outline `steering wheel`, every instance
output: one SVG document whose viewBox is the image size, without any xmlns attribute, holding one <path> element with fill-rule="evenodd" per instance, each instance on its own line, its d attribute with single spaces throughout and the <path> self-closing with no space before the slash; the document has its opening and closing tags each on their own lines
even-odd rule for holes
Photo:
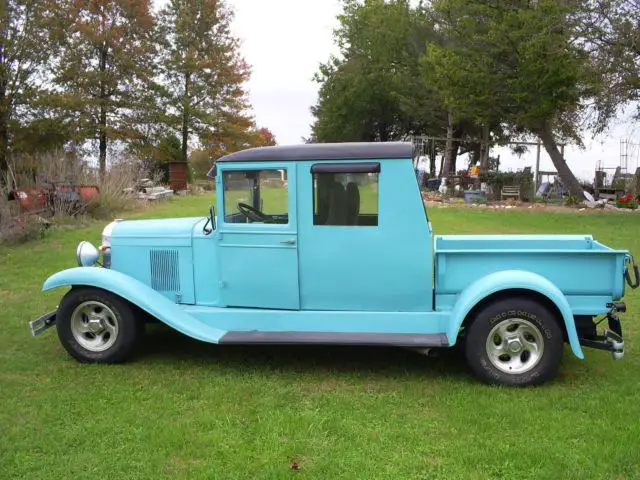
<svg viewBox="0 0 640 480">
<path fill-rule="evenodd" d="M 272 217 L 251 206 L 244 203 L 238 203 L 238 208 L 243 215 L 252 220 L 258 222 L 271 223 Z"/>
</svg>

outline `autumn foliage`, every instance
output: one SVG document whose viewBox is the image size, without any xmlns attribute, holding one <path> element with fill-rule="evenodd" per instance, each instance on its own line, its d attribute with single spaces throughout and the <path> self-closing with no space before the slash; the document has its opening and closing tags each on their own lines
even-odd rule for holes
<svg viewBox="0 0 640 480">
<path fill-rule="evenodd" d="M 257 132 L 255 142 L 255 146 L 261 147 L 266 146 L 272 146 L 276 145 L 275 137 L 271 131 L 267 128 L 260 128 Z"/>
<path fill-rule="evenodd" d="M 125 140 L 137 137 L 136 126 L 131 114 L 137 109 L 145 107 L 142 101 L 144 90 L 151 78 L 153 70 L 152 58 L 155 48 L 152 34 L 154 23 L 149 0 L 74 0 L 69 7 L 69 18 L 60 59 L 54 70 L 54 78 L 60 94 L 57 98 L 60 107 L 75 119 L 77 136 L 81 139 L 97 139 L 99 147 L 99 164 L 101 172 L 105 171 L 108 142 L 112 140 Z"/>
<path fill-rule="evenodd" d="M 226 0 L 170 0 L 157 5 L 151 0 L 8 0 L 0 4 L 0 17 L 3 27 L 0 31 L 0 179 L 4 179 L 11 160 L 40 150 L 70 148 L 79 155 L 97 159 L 101 173 L 124 152 L 142 159 L 161 163 L 168 159 L 188 161 L 191 152 L 204 151 L 210 158 L 251 146 L 275 144 L 272 132 L 257 127 L 251 113 L 245 85 L 250 76 L 250 68 L 240 53 L 239 41 L 231 32 L 233 12 Z"/>
</svg>

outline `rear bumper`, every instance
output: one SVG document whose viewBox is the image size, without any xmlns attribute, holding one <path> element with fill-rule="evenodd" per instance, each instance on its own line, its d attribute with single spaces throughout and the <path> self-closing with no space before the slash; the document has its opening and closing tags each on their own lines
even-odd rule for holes
<svg viewBox="0 0 640 480">
<path fill-rule="evenodd" d="M 30 328 L 33 336 L 36 336 L 55 325 L 56 318 L 57 312 L 57 307 L 56 309 L 45 314 L 35 320 L 29 322 Z"/>
<path fill-rule="evenodd" d="M 579 332 L 579 341 L 581 346 L 609 351 L 612 353 L 612 357 L 616 360 L 621 360 L 624 356 L 624 342 L 620 320 L 617 313 L 626 311 L 626 305 L 622 302 L 617 302 L 606 305 L 610 310 L 600 322 L 594 323 L 587 329 L 581 329 Z M 601 334 L 597 334 L 597 325 L 605 319 L 608 323 L 608 328 Z"/>
</svg>

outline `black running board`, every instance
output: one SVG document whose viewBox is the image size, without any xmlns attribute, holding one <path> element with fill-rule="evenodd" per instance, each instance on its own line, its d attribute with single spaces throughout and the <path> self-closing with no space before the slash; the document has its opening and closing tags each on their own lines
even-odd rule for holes
<svg viewBox="0 0 640 480">
<path fill-rule="evenodd" d="M 320 332 L 276 332 L 254 331 L 231 331 L 220 337 L 219 344 L 303 344 L 336 345 L 377 346 L 422 347 L 428 347 L 432 348 L 449 346 L 446 334 L 402 334 L 392 333 Z"/>
</svg>

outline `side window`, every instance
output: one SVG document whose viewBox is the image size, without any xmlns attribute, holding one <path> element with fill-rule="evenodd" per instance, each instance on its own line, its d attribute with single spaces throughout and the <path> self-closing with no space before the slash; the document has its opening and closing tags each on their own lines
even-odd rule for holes
<svg viewBox="0 0 640 480">
<path fill-rule="evenodd" d="M 265 169 L 260 170 L 226 171 L 223 174 L 224 202 L 224 222 L 229 223 L 267 223 L 288 224 L 288 192 L 286 171 L 281 169 Z"/>
<path fill-rule="evenodd" d="M 359 164 L 314 164 L 311 169 L 313 180 L 313 225 L 335 226 L 378 226 L 378 212 L 379 208 L 378 191 L 380 163 L 363 163 Z"/>
</svg>

